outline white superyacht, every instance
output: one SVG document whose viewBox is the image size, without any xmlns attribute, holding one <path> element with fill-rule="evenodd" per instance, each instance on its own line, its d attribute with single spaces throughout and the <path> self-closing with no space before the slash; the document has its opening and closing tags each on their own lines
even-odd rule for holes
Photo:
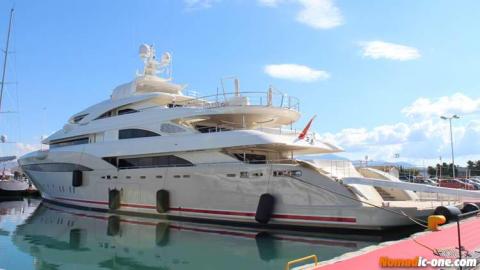
<svg viewBox="0 0 480 270">
<path fill-rule="evenodd" d="M 440 204 L 430 201 L 420 201 L 414 192 L 353 183 L 347 184 L 341 180 L 348 178 L 360 180 L 366 177 L 394 182 L 398 180 L 370 170 L 357 170 L 349 161 L 301 161 L 293 157 L 300 155 L 335 153 L 343 150 L 338 147 L 315 139 L 314 134 L 308 133 L 311 121 L 301 133 L 288 128 L 300 118 L 299 105 L 296 99 L 270 89 L 264 93 L 240 92 L 239 82 L 235 79 L 235 92 L 229 93 L 221 92 L 211 96 L 199 97 L 184 94 L 184 86 L 172 82 L 171 75 L 171 54 L 165 53 L 158 62 L 153 46 L 142 45 L 139 50 L 145 66 L 143 72 L 132 81 L 116 87 L 109 99 L 92 106 L 72 116 L 64 127 L 44 140 L 50 149 L 30 153 L 20 158 L 19 164 L 40 191 L 45 200 L 62 204 L 117 213 L 130 213 L 169 218 L 258 226 L 317 229 L 325 227 L 363 229 L 379 229 L 413 224 L 412 219 L 426 217 Z"/>
</svg>

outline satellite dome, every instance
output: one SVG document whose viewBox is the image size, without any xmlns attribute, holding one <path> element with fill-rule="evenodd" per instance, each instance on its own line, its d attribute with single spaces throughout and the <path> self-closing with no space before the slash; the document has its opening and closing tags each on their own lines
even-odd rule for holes
<svg viewBox="0 0 480 270">
<path fill-rule="evenodd" d="M 141 58 L 146 58 L 150 56 L 151 56 L 151 46 L 146 44 L 142 44 L 141 46 L 140 44 L 139 50 L 139 54 Z"/>
</svg>

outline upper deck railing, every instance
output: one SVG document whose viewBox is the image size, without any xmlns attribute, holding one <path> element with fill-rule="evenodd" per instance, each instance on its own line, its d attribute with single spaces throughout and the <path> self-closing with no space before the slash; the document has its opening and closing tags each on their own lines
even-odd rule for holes
<svg viewBox="0 0 480 270">
<path fill-rule="evenodd" d="M 297 111 L 300 109 L 300 103 L 298 98 L 284 94 L 278 91 L 269 90 L 265 92 L 242 92 L 220 93 L 212 95 L 197 97 L 181 101 L 177 101 L 173 104 L 180 106 L 194 107 L 213 108 L 232 106 L 258 106 L 282 108 Z"/>
</svg>

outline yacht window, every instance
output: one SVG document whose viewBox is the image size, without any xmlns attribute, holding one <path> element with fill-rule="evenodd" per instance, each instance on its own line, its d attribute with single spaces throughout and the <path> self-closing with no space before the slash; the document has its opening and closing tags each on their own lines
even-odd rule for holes
<svg viewBox="0 0 480 270">
<path fill-rule="evenodd" d="M 105 118 L 112 117 L 113 115 L 113 111 L 111 110 L 109 111 L 108 111 L 104 113 L 95 119 L 96 120 Z"/>
<path fill-rule="evenodd" d="M 298 177 L 302 176 L 302 171 L 300 170 L 292 170 L 291 172 L 290 170 L 290 175 L 293 176 Z"/>
<path fill-rule="evenodd" d="M 102 159 L 107 162 L 116 167 L 117 167 L 117 158 L 115 157 L 103 157 Z"/>
<path fill-rule="evenodd" d="M 249 154 L 235 153 L 234 156 L 239 160 L 248 163 L 261 164 L 265 164 L 266 162 L 266 156 L 264 155 L 253 154 Z"/>
<path fill-rule="evenodd" d="M 125 109 L 118 110 L 118 115 L 121 115 L 134 113 L 138 112 L 138 110 L 127 108 Z"/>
<path fill-rule="evenodd" d="M 146 130 L 140 129 L 122 129 L 124 130 L 119 130 L 119 138 L 120 140 L 125 139 L 137 138 L 148 137 L 160 136 L 160 135 L 154 132 Z"/>
<path fill-rule="evenodd" d="M 183 107 L 183 105 L 171 103 L 167 105 L 168 108 L 181 107 Z"/>
<path fill-rule="evenodd" d="M 240 178 L 248 178 L 249 177 L 249 173 L 244 171 L 242 172 L 240 172 Z"/>
<path fill-rule="evenodd" d="M 81 138 L 67 140 L 59 141 L 54 141 L 50 142 L 50 148 L 62 147 L 67 146 L 83 144 L 87 144 L 89 143 L 89 139 L 88 137 L 85 137 Z"/>
<path fill-rule="evenodd" d="M 195 128 L 198 131 L 202 133 L 208 133 L 219 132 L 226 131 L 230 131 L 232 130 L 227 128 L 215 126 L 210 126 L 196 125 Z"/>
<path fill-rule="evenodd" d="M 166 123 L 167 124 L 162 124 L 160 128 L 161 131 L 167 133 L 175 133 L 184 132 L 186 131 L 182 128 L 175 125 Z"/>
<path fill-rule="evenodd" d="M 236 174 L 228 174 L 225 176 L 230 177 L 236 177 Z"/>
<path fill-rule="evenodd" d="M 119 169 L 131 169 L 142 168 L 165 167 L 178 167 L 193 166 L 193 164 L 186 160 L 172 155 L 167 156 L 154 156 L 148 157 L 126 158 L 118 158 L 118 165 Z"/>
<path fill-rule="evenodd" d="M 256 177 L 262 177 L 263 176 L 263 172 L 255 172 L 251 174 L 253 175 L 251 176 Z"/>
<path fill-rule="evenodd" d="M 78 164 L 68 163 L 40 163 L 38 164 L 34 164 L 24 165 L 21 167 L 25 170 L 35 171 L 50 172 L 71 172 L 75 170 L 86 171 L 91 171 L 93 170 L 89 168 Z"/>
<path fill-rule="evenodd" d="M 87 116 L 89 114 L 83 114 L 81 115 L 75 116 L 73 119 L 73 123 L 75 123 L 75 124 L 79 122 Z"/>
</svg>

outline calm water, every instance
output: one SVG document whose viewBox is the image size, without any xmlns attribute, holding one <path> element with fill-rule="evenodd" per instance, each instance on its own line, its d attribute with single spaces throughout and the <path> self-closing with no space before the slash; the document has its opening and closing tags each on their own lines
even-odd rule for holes
<svg viewBox="0 0 480 270">
<path fill-rule="evenodd" d="M 0 269 L 181 269 L 283 269 L 287 261 L 310 254 L 316 254 L 320 260 L 326 260 L 383 241 L 384 237 L 372 235 L 303 234 L 271 232 L 261 232 L 257 230 L 198 224 L 173 222 L 166 223 L 160 220 L 127 216 L 110 217 L 103 213 L 79 210 L 43 203 L 37 199 L 24 199 L 13 201 L 0 201 Z"/>
</svg>

